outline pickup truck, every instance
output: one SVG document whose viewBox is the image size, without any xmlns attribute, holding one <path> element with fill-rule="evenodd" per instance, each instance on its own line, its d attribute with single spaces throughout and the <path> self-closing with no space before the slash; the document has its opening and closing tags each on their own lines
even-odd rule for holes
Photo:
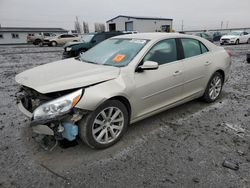
<svg viewBox="0 0 250 188">
<path fill-rule="evenodd" d="M 41 32 L 43 33 L 29 33 L 27 36 L 27 43 L 30 43 L 36 45 L 42 46 L 43 44 L 44 39 L 50 37 L 54 37 L 57 35 L 53 33 L 45 33 Z"/>
</svg>

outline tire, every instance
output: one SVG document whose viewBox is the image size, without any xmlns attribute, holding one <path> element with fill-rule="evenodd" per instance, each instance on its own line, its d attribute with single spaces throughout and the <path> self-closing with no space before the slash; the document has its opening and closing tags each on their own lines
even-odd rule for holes
<svg viewBox="0 0 250 188">
<path fill-rule="evenodd" d="M 39 39 L 36 39 L 33 44 L 35 45 L 39 45 L 39 43 L 43 42 Z"/>
<path fill-rule="evenodd" d="M 94 111 L 84 117 L 79 123 L 79 135 L 83 142 L 92 148 L 103 149 L 111 146 L 119 141 L 126 131 L 128 125 L 129 119 L 128 111 L 124 104 L 117 100 L 108 100 L 102 104 Z"/>
<path fill-rule="evenodd" d="M 82 53 L 87 51 L 87 49 L 80 49 L 77 55 L 78 56 Z"/>
<path fill-rule="evenodd" d="M 55 47 L 56 45 L 57 47 L 57 42 L 56 41 L 52 41 L 51 44 L 51 46 Z"/>
<path fill-rule="evenodd" d="M 209 103 L 213 102 L 218 99 L 221 93 L 223 85 L 224 80 L 222 75 L 218 72 L 215 72 L 210 79 L 207 85 L 206 89 L 202 98 L 204 101 Z M 219 80 L 221 81 L 218 81 Z"/>
<path fill-rule="evenodd" d="M 250 37 L 247 42 L 249 45 L 250 43 Z"/>
<path fill-rule="evenodd" d="M 39 47 L 43 47 L 43 42 L 41 41 L 38 45 Z"/>
<path fill-rule="evenodd" d="M 238 45 L 239 43 L 239 39 L 237 39 L 235 43 L 235 45 Z"/>
<path fill-rule="evenodd" d="M 224 45 L 224 43 L 220 43 L 220 45 Z"/>
</svg>

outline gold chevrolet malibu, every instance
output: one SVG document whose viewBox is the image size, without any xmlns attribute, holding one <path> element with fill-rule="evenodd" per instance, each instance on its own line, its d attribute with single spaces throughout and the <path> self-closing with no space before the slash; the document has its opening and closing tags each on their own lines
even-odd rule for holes
<svg viewBox="0 0 250 188">
<path fill-rule="evenodd" d="M 121 139 L 126 131 L 128 125 L 158 113 L 196 98 L 201 98 L 207 102 L 214 102 L 220 95 L 223 85 L 229 78 L 231 61 L 230 54 L 221 47 L 215 45 L 205 39 L 195 36 L 172 33 L 140 33 L 114 37 L 104 41 L 78 57 L 50 63 L 27 70 L 17 75 L 15 79 L 20 85 L 21 90 L 17 94 L 18 107 L 24 114 L 30 118 L 30 125 L 34 133 L 43 137 L 49 137 L 58 140 L 66 139 L 70 141 L 80 138 L 90 147 L 100 149 L 109 147 Z"/>
</svg>

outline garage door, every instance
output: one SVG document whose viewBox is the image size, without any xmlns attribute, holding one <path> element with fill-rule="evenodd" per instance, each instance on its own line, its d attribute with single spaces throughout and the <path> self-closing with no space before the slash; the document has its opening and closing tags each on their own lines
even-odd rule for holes
<svg viewBox="0 0 250 188">
<path fill-rule="evenodd" d="M 126 22 L 125 25 L 125 30 L 128 31 L 133 31 L 133 22 Z"/>
</svg>

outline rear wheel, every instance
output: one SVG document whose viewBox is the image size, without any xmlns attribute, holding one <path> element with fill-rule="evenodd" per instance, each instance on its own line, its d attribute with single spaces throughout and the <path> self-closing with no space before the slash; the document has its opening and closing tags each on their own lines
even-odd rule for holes
<svg viewBox="0 0 250 188">
<path fill-rule="evenodd" d="M 52 41 L 51 44 L 53 47 L 57 46 L 57 42 L 56 41 Z"/>
<path fill-rule="evenodd" d="M 206 89 L 204 94 L 202 98 L 203 98 L 204 101 L 209 102 L 214 102 L 220 95 L 222 89 L 223 83 L 223 77 L 219 72 L 215 72 L 217 73 L 214 73 L 210 80 L 209 81 L 209 82 Z"/>
<path fill-rule="evenodd" d="M 105 102 L 101 105 L 94 111 L 86 116 L 80 121 L 79 126 L 80 129 L 79 134 L 81 139 L 88 145 L 93 148 L 102 149 L 106 148 L 114 144 L 119 141 L 125 132 L 127 128 L 128 122 L 128 112 L 124 104 L 119 101 L 115 100 L 110 100 Z"/>
</svg>

